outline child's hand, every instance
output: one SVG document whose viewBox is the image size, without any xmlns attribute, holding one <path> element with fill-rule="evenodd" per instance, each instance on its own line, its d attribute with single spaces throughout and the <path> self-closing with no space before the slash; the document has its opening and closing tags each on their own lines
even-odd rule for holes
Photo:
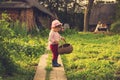
<svg viewBox="0 0 120 80">
<path fill-rule="evenodd" d="M 61 40 L 65 40 L 65 38 L 63 37 L 61 37 Z"/>
</svg>

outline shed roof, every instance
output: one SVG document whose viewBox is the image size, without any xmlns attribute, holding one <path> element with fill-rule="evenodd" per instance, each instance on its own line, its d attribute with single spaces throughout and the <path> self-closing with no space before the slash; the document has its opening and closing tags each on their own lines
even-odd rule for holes
<svg viewBox="0 0 120 80">
<path fill-rule="evenodd" d="M 1 2 L 0 4 L 0 8 L 31 8 L 32 6 L 27 3 L 23 2 Z"/>
<path fill-rule="evenodd" d="M 34 7 L 43 12 L 53 17 L 55 17 L 48 9 L 44 7 L 40 4 L 39 4 L 38 0 L 25 0 L 24 2 L 22 1 L 10 1 L 0 2 L 0 9 L 9 8 L 29 8 Z"/>
</svg>

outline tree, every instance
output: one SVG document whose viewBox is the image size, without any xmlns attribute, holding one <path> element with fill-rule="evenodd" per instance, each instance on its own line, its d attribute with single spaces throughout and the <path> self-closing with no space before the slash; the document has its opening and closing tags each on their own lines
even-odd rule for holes
<svg viewBox="0 0 120 80">
<path fill-rule="evenodd" d="M 85 10 L 84 19 L 84 32 L 88 31 L 89 22 L 91 10 L 94 2 L 94 0 L 88 0 L 88 2 L 87 6 Z"/>
<path fill-rule="evenodd" d="M 56 13 L 58 16 L 58 14 L 60 11 L 64 12 L 66 16 L 65 17 L 65 21 L 67 22 L 68 6 L 68 4 L 74 3 L 76 0 L 75 1 L 73 0 L 39 0 L 40 3 L 42 3 L 42 5 L 46 6 L 46 4 L 48 9 L 49 7 L 50 11 L 53 11 L 51 12 Z"/>
<path fill-rule="evenodd" d="M 81 29 L 78 30 L 82 30 L 83 28 L 83 19 L 82 10 L 80 9 L 82 6 L 82 9 L 84 5 L 81 4 L 83 0 L 38 0 L 40 3 L 41 4 L 45 7 L 49 9 L 52 13 L 57 14 L 58 18 L 59 16 L 59 19 L 63 21 L 63 23 L 67 23 L 70 24 L 71 28 L 74 28 L 72 27 L 76 28 L 76 27 Z M 81 10 L 81 14 L 80 12 Z"/>
</svg>

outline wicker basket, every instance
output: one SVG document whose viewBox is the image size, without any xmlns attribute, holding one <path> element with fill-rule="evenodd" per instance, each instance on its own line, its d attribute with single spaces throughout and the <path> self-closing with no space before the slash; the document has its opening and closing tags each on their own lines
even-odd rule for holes
<svg viewBox="0 0 120 80">
<path fill-rule="evenodd" d="M 58 53 L 61 54 L 70 54 L 73 50 L 73 49 L 72 45 L 71 45 L 67 43 L 64 44 L 58 47 Z"/>
</svg>

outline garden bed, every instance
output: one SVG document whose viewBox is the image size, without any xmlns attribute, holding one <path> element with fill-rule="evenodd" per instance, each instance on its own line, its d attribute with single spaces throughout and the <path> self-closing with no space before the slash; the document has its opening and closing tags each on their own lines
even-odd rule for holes
<svg viewBox="0 0 120 80">
<path fill-rule="evenodd" d="M 116 72 L 120 71 L 120 60 L 119 62 L 120 56 L 120 37 L 119 37 L 120 35 L 112 35 L 102 34 L 84 33 L 74 33 L 76 34 L 68 35 L 66 37 L 67 41 L 72 44 L 74 49 L 72 53 L 70 54 L 62 55 L 62 59 L 65 67 L 65 69 L 67 76 L 68 80 L 114 80 L 118 79 L 117 73 Z"/>
</svg>

